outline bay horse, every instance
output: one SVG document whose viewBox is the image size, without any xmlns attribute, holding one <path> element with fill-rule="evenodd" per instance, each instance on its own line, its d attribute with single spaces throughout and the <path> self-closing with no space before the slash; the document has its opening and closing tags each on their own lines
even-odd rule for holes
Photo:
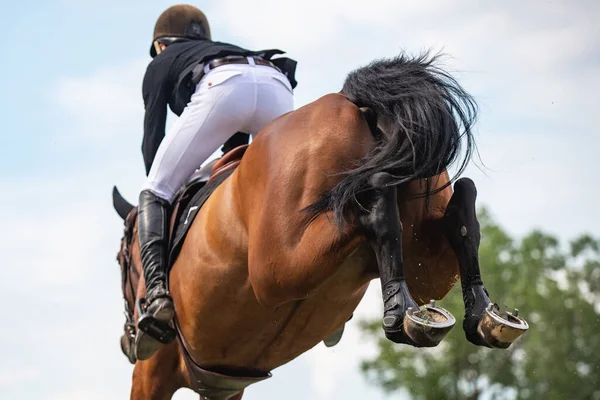
<svg viewBox="0 0 600 400">
<path fill-rule="evenodd" d="M 118 257 L 123 273 L 123 290 L 129 317 L 121 345 L 134 365 L 131 399 L 167 400 L 181 387 L 193 388 L 205 400 L 240 400 L 248 385 L 270 377 L 272 370 L 289 362 L 344 326 L 361 300 L 371 280 L 381 279 L 384 311 L 381 325 L 389 341 L 419 347 L 437 346 L 456 321 L 448 311 L 436 305 L 460 277 L 465 307 L 463 326 L 467 340 L 478 346 L 506 348 L 529 327 L 516 313 L 502 312 L 490 299 L 481 279 L 478 257 L 480 234 L 475 205 L 477 188 L 468 177 L 452 182 L 446 168 L 458 161 L 460 174 L 471 157 L 474 144 L 472 129 L 477 113 L 476 101 L 437 63 L 438 57 L 426 53 L 413 57 L 403 53 L 395 58 L 375 61 L 348 74 L 341 92 L 326 95 L 273 121 L 254 138 L 234 172 L 217 187 L 196 215 L 169 275 L 169 287 L 175 305 L 178 340 L 162 346 L 150 360 L 136 361 L 130 340 L 139 312 L 134 309 L 135 299 L 145 296 L 133 206 L 115 206 L 128 221 Z"/>
</svg>

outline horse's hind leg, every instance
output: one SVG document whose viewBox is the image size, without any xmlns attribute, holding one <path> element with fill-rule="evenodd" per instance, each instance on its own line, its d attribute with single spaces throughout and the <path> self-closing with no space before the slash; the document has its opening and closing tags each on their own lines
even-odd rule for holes
<svg viewBox="0 0 600 400">
<path fill-rule="evenodd" d="M 186 386 L 180 371 L 179 355 L 176 342 L 162 347 L 149 359 L 144 361 L 137 361 L 134 368 L 132 380 L 131 400 L 170 400 L 176 391 L 180 388 Z"/>
<path fill-rule="evenodd" d="M 442 221 L 445 234 L 458 259 L 465 310 L 465 318 L 463 322 L 463 328 L 469 341 L 476 345 L 491 347 L 506 348 L 523 333 L 527 330 L 527 323 L 514 314 L 508 313 L 501 315 L 497 306 L 491 302 L 482 281 L 479 267 L 478 252 L 480 241 L 480 227 L 476 215 L 475 203 L 477 194 L 475 184 L 469 178 L 462 178 L 455 183 L 454 191 Z"/>
<path fill-rule="evenodd" d="M 376 256 L 381 280 L 384 304 L 383 326 L 386 336 L 391 340 L 397 343 L 404 343 L 419 347 L 429 347 L 436 346 L 453 326 L 455 320 L 448 312 L 440 313 L 441 308 L 436 308 L 436 315 L 431 314 L 430 310 L 419 311 L 419 307 L 410 294 L 404 277 L 402 249 L 402 225 L 397 204 L 397 190 L 394 186 L 385 187 L 386 180 L 391 176 L 386 173 L 378 173 L 373 176 L 372 181 L 374 187 L 384 188 L 372 190 L 366 213 L 360 216 L 360 223 L 371 246 Z"/>
</svg>

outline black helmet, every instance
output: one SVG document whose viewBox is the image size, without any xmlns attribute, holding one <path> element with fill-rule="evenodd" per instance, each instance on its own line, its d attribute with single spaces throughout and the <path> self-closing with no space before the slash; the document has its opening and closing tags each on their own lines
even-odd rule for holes
<svg viewBox="0 0 600 400">
<path fill-rule="evenodd" d="M 203 39 L 207 40 L 211 39 L 209 23 L 204 13 L 194 6 L 182 4 L 173 6 L 164 11 L 159 17 L 155 25 L 153 39 L 150 49 L 150 53 L 151 57 L 155 57 L 157 53 L 153 43 L 156 41 L 166 44 L 172 43 L 176 41 L 180 38 Z"/>
</svg>

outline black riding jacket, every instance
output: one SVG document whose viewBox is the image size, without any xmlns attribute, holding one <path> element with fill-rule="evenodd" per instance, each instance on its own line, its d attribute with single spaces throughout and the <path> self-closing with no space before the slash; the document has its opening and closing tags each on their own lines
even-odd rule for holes
<svg viewBox="0 0 600 400">
<path fill-rule="evenodd" d="M 148 66 L 144 77 L 142 90 L 145 107 L 144 132 L 142 144 L 142 152 L 146 169 L 146 174 L 148 174 L 158 148 L 165 134 L 165 128 L 168 104 L 173 113 L 180 116 L 195 90 L 192 80 L 192 70 L 197 65 L 214 59 L 232 55 L 253 56 L 259 56 L 271 61 L 278 66 L 287 77 L 294 88 L 297 84 L 295 77 L 296 61 L 283 57 L 271 59 L 274 55 L 285 53 L 279 50 L 250 51 L 231 44 L 202 40 L 183 39 L 171 44 L 162 52 L 156 56 Z"/>
</svg>

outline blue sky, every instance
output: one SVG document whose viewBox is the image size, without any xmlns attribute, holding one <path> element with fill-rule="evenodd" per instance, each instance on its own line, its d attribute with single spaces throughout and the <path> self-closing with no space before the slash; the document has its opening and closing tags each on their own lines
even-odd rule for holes
<svg viewBox="0 0 600 400">
<path fill-rule="evenodd" d="M 143 109 L 141 87 L 154 21 L 164 9 L 175 3 L 163 1 L 25 1 L 0 4 L 0 24 L 4 30 L 0 73 L 0 114 L 3 124 L 0 151 L 0 183 L 4 189 L 0 201 L 0 250 L 5 265 L 0 269 L 0 300 L 5 307 L 0 335 L 0 399 L 127 399 L 132 369 L 117 346 L 123 320 L 118 266 L 115 259 L 123 224 L 111 208 L 110 189 L 116 183 L 129 199 L 135 199 L 144 177 L 141 144 Z M 600 90 L 600 39 L 596 21 L 600 20 L 600 4 L 591 1 L 415 2 L 392 0 L 305 0 L 301 2 L 224 0 L 194 3 L 208 15 L 214 38 L 255 49 L 277 47 L 298 61 L 296 107 L 338 90 L 347 72 L 376 58 L 394 56 L 403 48 L 412 52 L 431 47 L 449 54 L 447 65 L 478 101 L 482 111 L 477 127 L 477 139 L 485 170 L 472 164 L 464 175 L 474 179 L 479 189 L 479 204 L 485 204 L 508 231 L 518 236 L 540 226 L 565 240 L 582 231 L 600 235 L 599 186 L 596 173 L 600 143 L 597 94 Z M 275 372 L 271 380 L 249 388 L 245 399 L 278 399 L 385 398 L 377 389 L 367 384 L 357 370 L 360 357 L 371 355 L 372 347 L 362 341 L 354 319 L 338 348 L 326 349 L 321 345 Z M 359 317 L 377 317 L 380 312 L 378 281 L 374 281 L 358 311 Z M 182 390 L 175 399 L 196 398 Z"/>
</svg>

